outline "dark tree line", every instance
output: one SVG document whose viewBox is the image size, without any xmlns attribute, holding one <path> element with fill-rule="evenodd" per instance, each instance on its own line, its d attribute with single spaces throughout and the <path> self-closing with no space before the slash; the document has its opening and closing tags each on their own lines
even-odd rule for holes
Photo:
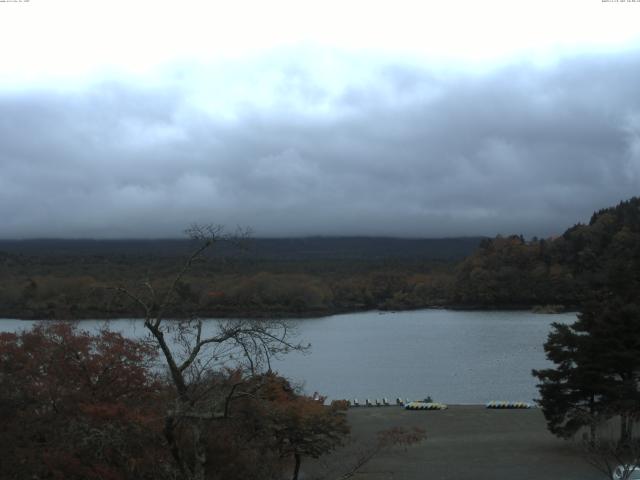
<svg viewBox="0 0 640 480">
<path fill-rule="evenodd" d="M 559 305 L 571 308 L 581 307 L 584 303 L 593 297 L 593 293 L 615 287 L 619 290 L 634 274 L 640 254 L 640 198 L 633 198 L 614 207 L 601 210 L 593 214 L 588 225 L 579 224 L 568 229 L 560 236 L 554 238 L 525 240 L 522 236 L 497 237 L 483 241 L 478 249 L 458 266 L 451 293 L 450 303 L 461 305 L 504 307 L 530 307 L 536 305 Z"/>
<path fill-rule="evenodd" d="M 370 309 L 408 309 L 441 306 L 488 308 L 528 308 L 547 305 L 567 309 L 579 308 L 605 281 L 624 281 L 624 273 L 639 254 L 640 234 L 639 199 L 633 198 L 614 207 L 595 212 L 588 225 L 576 224 L 558 237 L 528 240 L 518 235 L 488 239 L 439 239 L 436 247 L 416 247 L 413 243 L 386 239 L 319 239 L 277 240 L 269 247 L 250 245 L 247 253 L 208 257 L 208 261 L 194 266 L 177 286 L 181 298 L 202 316 L 311 316 Z M 63 249 L 53 249 L 49 254 L 33 255 L 35 246 L 28 250 L 32 255 L 17 254 L 15 244 L 9 253 L 0 253 L 0 314 L 8 317 L 49 319 L 94 318 L 139 315 L 138 305 L 124 298 L 114 299 L 106 287 L 120 280 L 130 289 L 149 272 L 153 272 L 153 286 L 157 289 L 167 288 L 172 282 L 176 254 L 168 255 L 159 246 L 153 255 L 135 254 L 138 250 L 123 247 L 110 253 L 101 245 L 99 255 L 92 255 L 86 245 L 75 255 Z M 344 249 L 333 257 L 327 253 L 327 245 L 335 244 Z M 618 268 L 622 275 L 606 280 L 602 272 Z M 299 249 L 287 257 L 287 246 Z M 356 254 L 360 245 L 365 245 L 363 254 Z M 429 245 L 428 241 L 416 241 L 416 245 Z M 471 254 L 460 262 L 461 255 Z"/>
</svg>

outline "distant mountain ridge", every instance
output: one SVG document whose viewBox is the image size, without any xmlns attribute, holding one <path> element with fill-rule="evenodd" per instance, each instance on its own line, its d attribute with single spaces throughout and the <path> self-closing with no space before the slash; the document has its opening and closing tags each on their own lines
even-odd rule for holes
<svg viewBox="0 0 640 480">
<path fill-rule="evenodd" d="M 302 238 L 251 238 L 245 241 L 242 255 L 254 258 L 293 260 L 315 260 L 328 259 L 371 260 L 387 258 L 445 260 L 460 260 L 473 252 L 485 237 L 468 237 L 411 239 L 383 237 L 304 237 Z M 127 239 L 102 240 L 80 239 L 26 239 L 24 240 L 0 240 L 0 252 L 33 256 L 91 256 L 112 255 L 157 256 L 162 257 L 183 256 L 193 249 L 194 242 L 187 239 L 159 239 L 149 240 Z M 212 249 L 212 256 L 217 257 L 238 254 L 238 249 L 223 242 Z"/>
</svg>

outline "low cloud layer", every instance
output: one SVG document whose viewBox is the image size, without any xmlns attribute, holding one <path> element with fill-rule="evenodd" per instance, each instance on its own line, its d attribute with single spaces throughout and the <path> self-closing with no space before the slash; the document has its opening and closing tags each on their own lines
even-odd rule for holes
<svg viewBox="0 0 640 480">
<path fill-rule="evenodd" d="M 577 221 L 587 221 L 591 212 L 640 193 L 640 54 L 572 57 L 545 68 L 524 63 L 480 73 L 446 70 L 433 71 L 414 63 L 313 54 L 293 56 L 283 55 L 245 65 L 202 66 L 174 64 L 149 86 L 138 79 L 112 79 L 74 90 L 63 88 L 0 93 L 0 237 L 176 237 L 192 222 L 250 226 L 258 236 L 321 235 L 374 235 L 424 237 L 518 233 L 543 236 L 559 233 Z"/>
</svg>

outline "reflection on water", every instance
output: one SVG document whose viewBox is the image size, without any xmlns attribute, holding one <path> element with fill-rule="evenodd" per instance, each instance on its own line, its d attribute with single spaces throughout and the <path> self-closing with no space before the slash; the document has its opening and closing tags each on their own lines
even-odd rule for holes
<svg viewBox="0 0 640 480">
<path fill-rule="evenodd" d="M 546 315 L 521 312 L 421 310 L 395 313 L 367 312 L 296 321 L 299 342 L 313 344 L 309 354 L 292 353 L 273 363 L 273 368 L 298 383 L 303 383 L 307 392 L 318 391 L 332 398 L 405 397 L 416 399 L 430 395 L 434 400 L 450 403 L 481 403 L 498 399 L 531 401 L 537 394 L 531 370 L 548 366 L 542 346 L 552 322 L 568 323 L 575 320 L 575 314 Z M 141 321 L 113 320 L 108 323 L 112 328 L 131 336 L 141 337 L 145 334 Z M 11 331 L 34 323 L 15 320 L 0 320 L 0 331 Z M 83 321 L 82 327 L 93 328 L 102 325 L 104 321 Z M 211 327 L 216 320 L 209 320 Z"/>
</svg>

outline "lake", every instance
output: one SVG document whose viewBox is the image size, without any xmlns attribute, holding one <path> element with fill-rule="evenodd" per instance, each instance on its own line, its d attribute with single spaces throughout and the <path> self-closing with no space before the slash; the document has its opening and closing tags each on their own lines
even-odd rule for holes
<svg viewBox="0 0 640 480">
<path fill-rule="evenodd" d="M 547 315 L 521 311 L 460 311 L 430 309 L 404 312 L 366 312 L 336 315 L 323 318 L 292 320 L 297 326 L 297 338 L 302 343 L 312 343 L 309 354 L 293 353 L 273 363 L 273 368 L 297 383 L 303 383 L 306 393 L 317 391 L 331 398 L 357 398 L 362 402 L 367 398 L 396 397 L 420 399 L 429 395 L 436 401 L 455 404 L 484 403 L 491 400 L 511 400 L 530 401 L 537 397 L 536 379 L 531 376 L 531 369 L 548 367 L 542 346 L 548 334 L 551 322 L 569 323 L 575 320 L 575 313 Z M 140 336 L 145 333 L 140 320 L 111 320 L 110 326 L 130 336 Z M 0 331 L 11 331 L 34 323 L 15 320 L 0 320 Z M 80 325 L 91 328 L 104 322 L 84 321 Z"/>
</svg>

